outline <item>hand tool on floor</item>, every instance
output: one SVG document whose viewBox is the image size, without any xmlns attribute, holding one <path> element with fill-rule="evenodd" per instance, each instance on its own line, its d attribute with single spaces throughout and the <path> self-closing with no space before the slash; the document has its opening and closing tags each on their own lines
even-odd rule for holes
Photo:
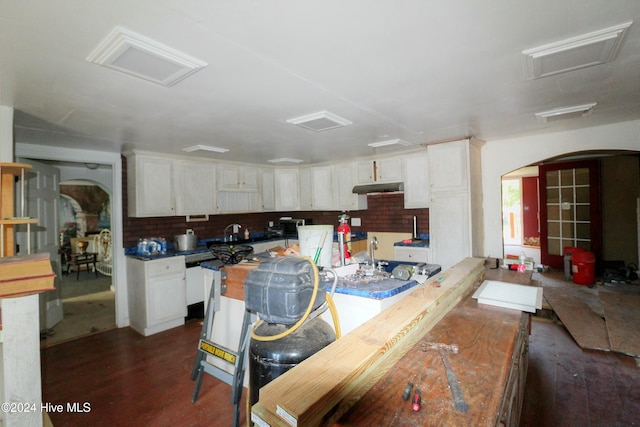
<svg viewBox="0 0 640 427">
<path fill-rule="evenodd" d="M 408 401 L 410 397 L 413 386 L 413 382 L 411 381 L 409 381 L 402 394 L 402 399 L 406 401 Z"/>
<path fill-rule="evenodd" d="M 416 389 L 412 399 L 412 403 L 411 406 L 412 410 L 418 412 L 421 408 L 421 394 L 420 390 L 421 382 L 421 376 L 422 370 L 421 368 L 418 377 L 418 381 L 416 384 Z"/>
<path fill-rule="evenodd" d="M 444 365 L 446 374 L 450 389 L 452 393 L 456 410 L 462 412 L 466 412 L 469 407 L 464 398 L 458 381 L 452 369 L 448 359 L 447 353 L 457 354 L 459 350 L 458 346 L 454 344 L 449 345 L 442 343 L 432 343 L 426 342 L 421 347 L 422 351 L 437 350 L 440 355 Z"/>
</svg>

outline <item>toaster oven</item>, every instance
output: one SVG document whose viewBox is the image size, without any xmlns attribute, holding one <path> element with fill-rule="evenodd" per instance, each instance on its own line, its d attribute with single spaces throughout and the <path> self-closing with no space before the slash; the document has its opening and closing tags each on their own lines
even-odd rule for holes
<svg viewBox="0 0 640 427">
<path fill-rule="evenodd" d="M 284 237 L 297 238 L 298 235 L 297 226 L 312 225 L 313 222 L 312 219 L 280 219 L 280 225 L 282 228 Z"/>
</svg>

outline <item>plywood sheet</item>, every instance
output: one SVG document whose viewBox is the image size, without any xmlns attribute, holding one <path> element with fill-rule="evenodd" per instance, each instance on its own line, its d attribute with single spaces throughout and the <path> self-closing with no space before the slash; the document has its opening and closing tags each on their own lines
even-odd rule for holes
<svg viewBox="0 0 640 427">
<path fill-rule="evenodd" d="M 539 287 L 528 286 L 498 281 L 489 280 L 485 280 L 474 294 L 473 298 L 477 298 L 479 303 L 525 311 L 533 313 L 542 308 L 542 293 L 543 289 Z"/>
<path fill-rule="evenodd" d="M 579 296 L 576 292 L 569 289 L 546 287 L 544 290 L 544 296 L 552 307 L 555 312 L 580 347 L 584 349 L 588 349 L 610 351 L 611 349 L 605 321 L 590 308 Z"/>
<path fill-rule="evenodd" d="M 606 292 L 600 292 L 600 298 L 603 304 L 605 316 L 605 321 L 611 345 L 611 350 L 617 352 L 637 357 L 640 356 L 640 296 L 636 295 L 621 294 Z"/>
</svg>

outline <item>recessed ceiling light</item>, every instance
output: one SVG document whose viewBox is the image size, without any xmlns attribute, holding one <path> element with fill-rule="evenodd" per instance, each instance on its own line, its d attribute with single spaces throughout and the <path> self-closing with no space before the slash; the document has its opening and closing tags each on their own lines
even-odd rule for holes
<svg viewBox="0 0 640 427">
<path fill-rule="evenodd" d="M 300 163 L 304 161 L 300 159 L 288 158 L 276 158 L 278 159 L 272 159 L 267 161 L 270 163 Z"/>
<path fill-rule="evenodd" d="M 183 151 L 188 152 L 198 151 L 198 150 L 215 152 L 220 153 L 225 153 L 229 151 L 228 149 L 218 147 L 203 145 L 194 145 L 194 146 L 183 148 Z"/>
<path fill-rule="evenodd" d="M 91 62 L 147 80 L 165 86 L 171 86 L 206 66 L 206 63 L 137 33 L 121 27 L 115 27 L 107 36 L 89 55 L 86 59 Z"/>
<path fill-rule="evenodd" d="M 562 116 L 570 115 L 579 113 L 583 117 L 590 115 L 593 111 L 597 103 L 591 103 L 587 104 L 580 105 L 574 106 L 557 108 L 541 112 L 535 113 L 537 120 L 541 123 L 546 123 L 550 119 Z"/>
<path fill-rule="evenodd" d="M 377 142 L 369 143 L 367 145 L 374 148 L 396 145 L 406 146 L 410 145 L 409 143 L 403 140 L 399 139 L 394 139 L 390 140 L 382 141 Z"/>
<path fill-rule="evenodd" d="M 342 127 L 352 124 L 352 122 L 348 120 L 326 111 L 319 112 L 299 117 L 287 120 L 287 123 L 293 124 L 317 132 L 319 132 Z"/>
<path fill-rule="evenodd" d="M 557 42 L 522 51 L 525 70 L 526 79 L 536 79 L 605 63 L 614 59 L 629 28 L 633 21 L 590 33 Z"/>
</svg>

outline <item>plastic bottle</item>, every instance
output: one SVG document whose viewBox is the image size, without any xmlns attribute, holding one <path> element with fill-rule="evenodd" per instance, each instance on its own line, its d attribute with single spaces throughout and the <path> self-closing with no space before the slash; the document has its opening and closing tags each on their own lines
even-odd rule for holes
<svg viewBox="0 0 640 427">
<path fill-rule="evenodd" d="M 526 266 L 525 261 L 526 263 L 526 257 L 524 251 L 522 251 L 519 256 L 519 259 L 518 272 L 525 272 L 526 270 Z"/>
<path fill-rule="evenodd" d="M 248 240 L 250 238 L 250 234 L 248 228 L 245 228 L 244 234 L 244 238 Z"/>
</svg>

